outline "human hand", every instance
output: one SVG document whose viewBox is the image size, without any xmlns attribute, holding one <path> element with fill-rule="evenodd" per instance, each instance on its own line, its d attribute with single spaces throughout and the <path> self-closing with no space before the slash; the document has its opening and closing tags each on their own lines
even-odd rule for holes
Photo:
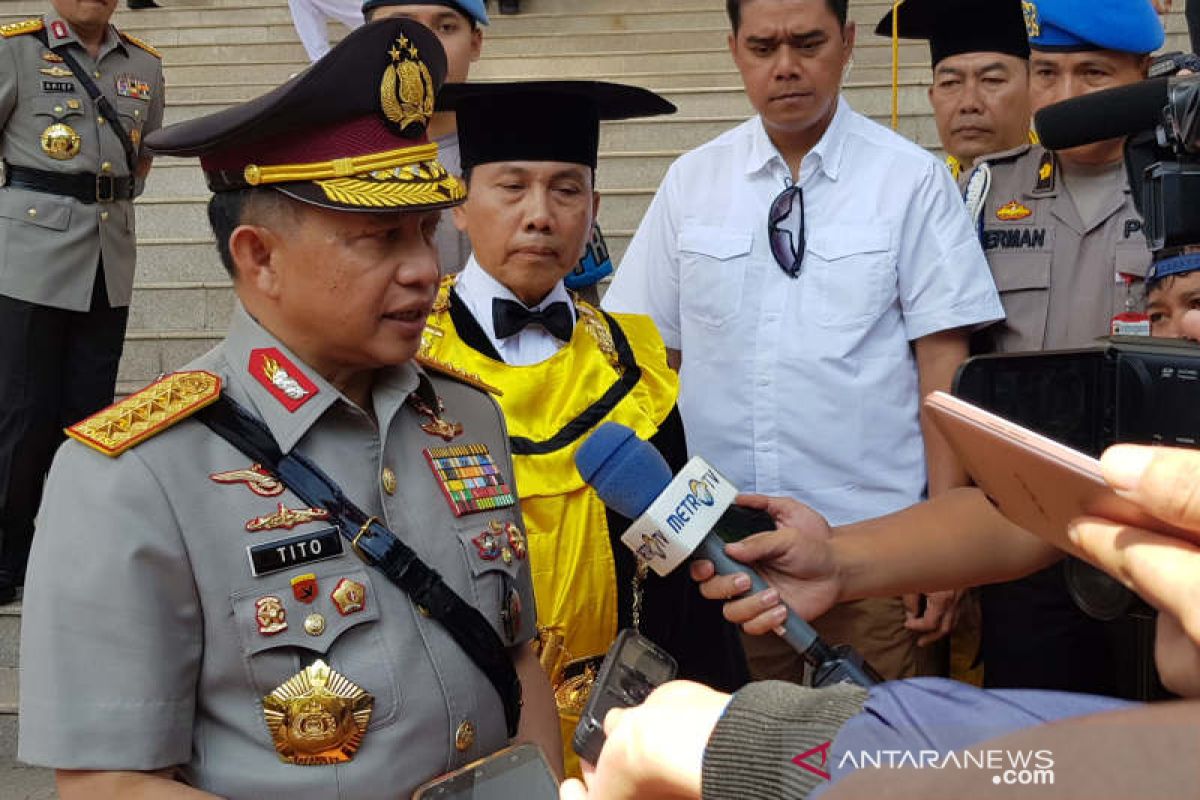
<svg viewBox="0 0 1200 800">
<path fill-rule="evenodd" d="M 1137 593 L 1160 612 L 1156 642 L 1156 660 L 1165 686 L 1182 696 L 1200 696 L 1200 506 L 1200 451 L 1116 444 L 1102 455 L 1101 466 L 1106 481 L 1116 490 L 1177 531 L 1169 532 L 1136 528 L 1100 518 L 1087 517 L 1074 520 L 1067 531 L 1071 542 L 1091 561 Z M 1195 532 L 1196 539 L 1184 538 L 1177 530 Z"/>
<path fill-rule="evenodd" d="M 1164 14 L 1171 11 L 1173 0 L 1152 0 L 1156 12 L 1160 14 Z"/>
<path fill-rule="evenodd" d="M 830 543 L 832 532 L 826 520 L 810 508 L 792 499 L 745 494 L 737 497 L 738 504 L 768 512 L 779 526 L 778 530 L 758 534 L 726 546 L 726 552 L 735 560 L 753 566 L 772 588 L 747 597 L 739 597 L 751 588 L 750 579 L 744 575 L 717 575 L 710 561 L 698 560 L 691 565 L 691 576 L 701 584 L 701 592 L 707 599 L 726 600 L 724 615 L 730 621 L 741 625 L 747 633 L 759 635 L 774 631 L 786 620 L 789 608 L 804 619 L 813 619 L 828 611 L 838 600 L 841 584 Z"/>
<path fill-rule="evenodd" d="M 905 628 L 911 631 L 925 634 L 918 638 L 917 645 L 924 647 L 941 639 L 950 633 L 957 621 L 959 604 L 964 592 L 958 590 L 946 590 L 923 595 L 926 599 L 924 611 L 919 615 L 921 594 L 907 594 L 902 596 L 906 612 Z"/>
<path fill-rule="evenodd" d="M 680 800 L 700 797 L 703 756 L 713 730 L 731 697 L 697 683 L 674 681 L 657 688 L 639 707 L 609 710 L 604 722 L 606 740 L 597 765 L 583 764 L 584 780 L 570 779 L 560 786 L 560 800 Z"/>
</svg>

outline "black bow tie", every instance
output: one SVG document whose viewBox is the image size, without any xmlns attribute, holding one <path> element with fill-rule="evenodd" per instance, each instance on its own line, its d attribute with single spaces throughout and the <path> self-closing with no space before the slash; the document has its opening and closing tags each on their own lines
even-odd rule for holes
<svg viewBox="0 0 1200 800">
<path fill-rule="evenodd" d="M 560 301 L 552 303 L 540 310 L 530 310 L 521 303 L 503 298 L 493 298 L 492 304 L 493 324 L 497 339 L 505 339 L 518 333 L 530 324 L 538 324 L 555 337 L 565 342 L 570 341 L 574 324 L 571 310 L 566 302 Z"/>
</svg>

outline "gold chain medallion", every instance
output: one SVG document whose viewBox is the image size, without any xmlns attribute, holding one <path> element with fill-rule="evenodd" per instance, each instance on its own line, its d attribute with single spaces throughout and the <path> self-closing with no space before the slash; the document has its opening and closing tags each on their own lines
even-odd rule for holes
<svg viewBox="0 0 1200 800">
<path fill-rule="evenodd" d="M 269 695 L 263 698 L 265 720 L 282 761 L 298 765 L 325 765 L 349 762 L 360 745 L 369 724 L 374 698 L 319 659 L 305 669 L 279 686 Z"/>
</svg>

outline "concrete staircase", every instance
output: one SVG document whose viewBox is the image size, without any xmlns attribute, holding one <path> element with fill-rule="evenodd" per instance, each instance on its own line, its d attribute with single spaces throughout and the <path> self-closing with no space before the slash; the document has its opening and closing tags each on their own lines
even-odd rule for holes
<svg viewBox="0 0 1200 800">
<path fill-rule="evenodd" d="M 660 91 L 681 109 L 673 118 L 603 123 L 598 181 L 604 197 L 600 219 L 616 262 L 620 258 L 668 165 L 680 154 L 746 119 L 752 113 L 726 49 L 728 25 L 721 0 L 524 0 L 525 13 L 515 17 L 495 16 L 485 35 L 483 59 L 473 68 L 472 79 L 601 78 L 638 84 Z M 195 161 L 164 158 L 156 162 L 144 196 L 138 201 L 139 265 L 119 389 L 131 391 L 211 348 L 223 334 L 233 302 L 231 285 L 218 261 L 204 211 L 208 194 Z M 286 0 L 159 0 L 164 9 L 130 13 L 120 2 L 115 24 L 162 50 L 168 86 L 167 122 L 197 117 L 263 93 L 305 66 L 306 61 L 291 24 Z M 47 772 L 15 767 L 17 635 L 20 607 L 0 607 L 0 800 L 53 796 Z M 851 0 L 851 14 L 859 26 L 858 44 L 845 92 L 852 106 L 886 124 L 890 116 L 891 42 L 870 33 L 891 3 L 884 0 Z M 901 45 L 900 132 L 925 146 L 937 149 L 936 130 L 927 106 L 928 49 L 921 43 Z M 6 0 L 0 4 L 0 24 L 40 14 L 49 3 L 38 0 Z M 1188 47 L 1181 12 L 1168 18 L 1168 50 Z M 345 33 L 335 22 L 329 29 L 335 39 Z"/>
</svg>

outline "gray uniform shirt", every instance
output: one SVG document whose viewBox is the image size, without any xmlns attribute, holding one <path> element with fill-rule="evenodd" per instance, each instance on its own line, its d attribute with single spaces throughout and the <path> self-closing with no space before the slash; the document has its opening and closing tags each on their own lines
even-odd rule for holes
<svg viewBox="0 0 1200 800">
<path fill-rule="evenodd" d="M 452 209 L 446 209 L 442 214 L 434 242 L 438 254 L 440 269 L 443 275 L 456 274 L 463 269 L 471 252 L 469 237 L 455 227 L 452 217 Z M 456 133 L 434 139 L 438 147 L 439 160 L 450 173 L 457 176 L 461 175 L 459 142 Z"/>
<path fill-rule="evenodd" d="M 65 196 L 5 186 L 0 187 L 0 294 L 20 300 L 75 311 L 89 310 L 98 263 L 103 262 L 109 301 L 112 306 L 127 306 L 131 299 L 135 261 L 135 227 L 132 201 L 87 203 Z M 119 138 L 103 119 L 83 87 L 61 60 L 30 33 L 0 38 L 0 156 L 7 164 L 53 172 L 130 175 L 127 160 Z M 51 47 L 65 46 L 90 74 L 118 113 L 123 126 L 140 148 L 141 138 L 162 125 L 164 88 L 160 58 L 122 38 L 111 25 L 96 60 L 91 57 L 67 24 L 55 13 L 44 16 L 45 32 Z M 55 124 L 68 125 L 80 138 L 78 154 L 66 159 L 53 158 L 42 145 L 42 134 Z"/>
<path fill-rule="evenodd" d="M 507 743 L 504 714 L 496 690 L 438 622 L 421 615 L 405 594 L 345 546 L 341 555 L 254 577 L 246 548 L 323 530 L 329 521 L 251 533 L 246 523 L 279 508 L 304 508 L 290 491 L 262 497 L 242 482 L 218 482 L 211 476 L 251 467 L 247 458 L 197 420 L 187 418 L 113 460 L 72 440 L 59 451 L 48 478 L 24 601 L 19 758 L 31 763 L 67 769 L 152 770 L 180 764 L 189 783 L 226 798 L 342 798 L 360 800 L 405 798 L 428 778 L 486 755 Z M 284 453 L 295 449 L 317 463 L 366 513 L 377 516 L 487 618 L 510 646 L 531 640 L 535 613 L 527 557 L 486 559 L 476 539 L 494 522 L 522 524 L 518 505 L 455 517 L 423 451 L 448 444 L 419 427 L 426 420 L 404 402 L 420 380 L 431 380 L 450 418 L 465 428 L 451 445 L 484 444 L 510 486 L 513 474 L 501 412 L 488 394 L 408 365 L 380 372 L 372 396 L 378 427 L 238 307 L 227 340 L 189 367 L 219 374 L 227 394 L 264 420 Z M 262 698 L 318 658 L 374 696 L 374 707 L 362 746 L 350 762 L 335 766 L 299 766 L 280 762 L 263 719 Z M 251 371 L 268 354 L 305 392 L 294 412 Z M 365 608 L 343 616 L 330 597 L 343 577 L 365 585 Z M 255 604 L 264 597 L 277 598 L 286 613 L 286 630 L 260 633 Z M 291 578 L 315 573 L 316 597 L 306 604 L 294 596 Z M 500 618 L 514 588 L 521 602 L 520 622 L 509 635 Z M 476 732 L 469 747 L 456 748 L 456 735 L 468 720 Z M 318 636 L 306 632 L 305 618 L 317 612 L 326 624 Z"/>
<path fill-rule="evenodd" d="M 992 331 L 997 351 L 1014 352 L 1083 347 L 1110 333 L 1112 316 L 1125 310 L 1127 294 L 1121 273 L 1137 276 L 1139 283 L 1151 259 L 1127 182 L 1122 182 L 1122 190 L 1105 199 L 1090 226 L 1083 223 L 1051 153 L 1034 144 L 985 159 L 991 172 L 991 187 L 981 216 L 981 239 L 1007 318 Z M 1140 307 L 1140 282 L 1134 289 Z"/>
</svg>

